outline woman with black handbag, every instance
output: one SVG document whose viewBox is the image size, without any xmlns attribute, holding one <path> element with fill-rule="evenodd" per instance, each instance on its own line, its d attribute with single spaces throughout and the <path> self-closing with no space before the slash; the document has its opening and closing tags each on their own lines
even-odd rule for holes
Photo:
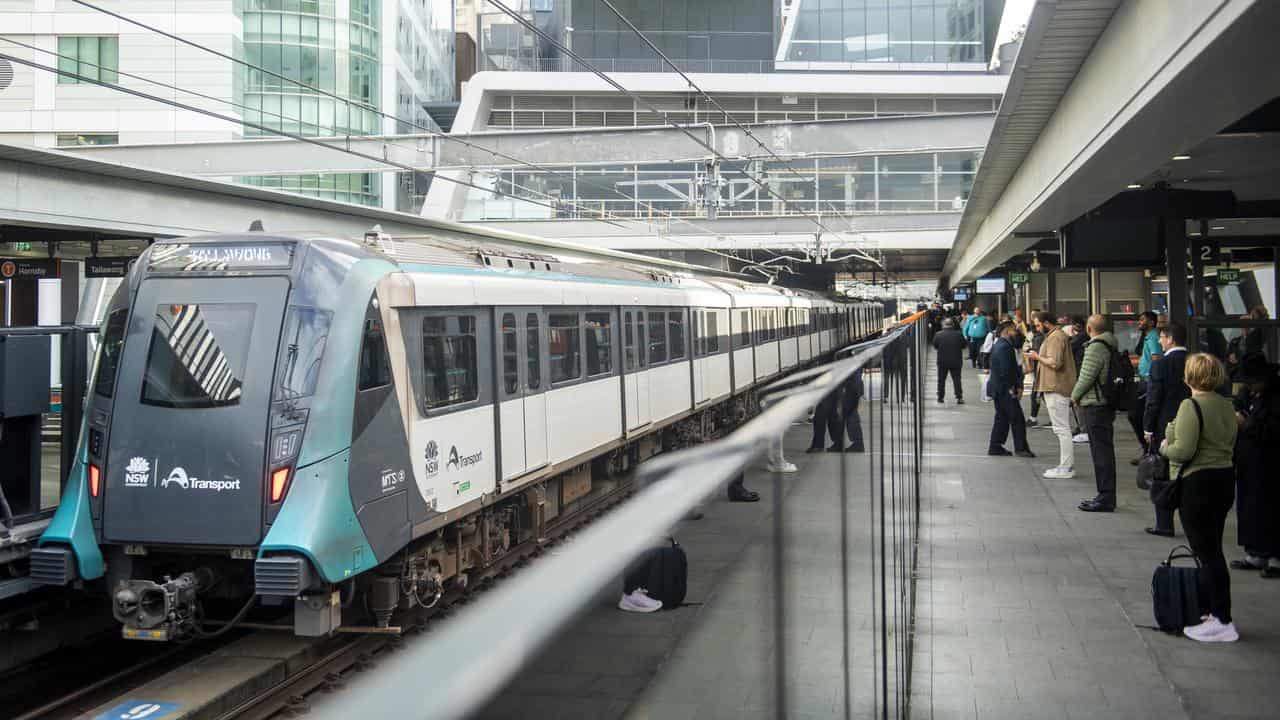
<svg viewBox="0 0 1280 720">
<path fill-rule="evenodd" d="M 1233 449 L 1238 432 L 1233 403 L 1215 391 L 1226 381 L 1226 370 L 1218 359 L 1204 352 L 1187 357 L 1184 378 L 1193 395 L 1182 402 L 1175 418 L 1168 426 L 1160 451 L 1170 462 L 1171 481 L 1162 487 L 1163 492 L 1155 500 L 1166 508 L 1179 510 L 1189 544 L 1200 562 L 1200 603 L 1204 620 L 1200 624 L 1183 628 L 1186 636 L 1201 642 L 1233 642 L 1239 637 L 1231 616 L 1229 571 L 1222 546 L 1225 522 L 1234 500 Z"/>
</svg>

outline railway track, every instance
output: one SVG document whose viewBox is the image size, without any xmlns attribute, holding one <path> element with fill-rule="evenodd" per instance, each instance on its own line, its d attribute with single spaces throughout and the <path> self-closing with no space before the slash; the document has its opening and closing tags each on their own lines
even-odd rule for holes
<svg viewBox="0 0 1280 720">
<path fill-rule="evenodd" d="M 548 527 L 542 542 L 529 541 L 512 549 L 492 565 L 477 573 L 464 589 L 447 593 L 434 608 L 402 611 L 392 619 L 402 629 L 400 634 L 343 634 L 320 641 L 308 653 L 312 660 L 283 679 L 230 709 L 196 716 L 232 720 L 260 720 L 305 711 L 313 694 L 338 690 L 346 680 L 395 653 L 397 648 L 429 633 L 430 627 L 582 527 L 630 496 L 635 489 L 628 478 L 609 492 Z M 123 640 L 112 632 L 79 646 L 54 653 L 20 670 L 0 677 L 0 715 L 9 720 L 58 720 L 72 718 L 124 697 L 131 691 L 176 669 L 198 660 L 231 643 L 258 633 L 275 637 L 282 628 L 246 622 L 244 629 L 237 629 L 220 638 L 175 646 L 161 646 Z"/>
</svg>

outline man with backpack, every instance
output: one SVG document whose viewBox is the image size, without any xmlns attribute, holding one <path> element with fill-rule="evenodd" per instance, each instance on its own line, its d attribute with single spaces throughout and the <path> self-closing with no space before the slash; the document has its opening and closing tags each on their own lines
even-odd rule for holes
<svg viewBox="0 0 1280 720">
<path fill-rule="evenodd" d="M 1103 315 L 1096 314 L 1089 317 L 1086 327 L 1090 340 L 1086 346 L 1083 362 L 1071 396 L 1072 404 L 1081 408 L 1089 441 L 1098 495 L 1080 503 L 1078 509 L 1087 512 L 1113 512 L 1116 504 L 1116 466 L 1114 446 L 1114 421 L 1121 394 L 1128 392 L 1132 379 L 1132 368 L 1127 359 L 1119 353 L 1116 338 L 1110 331 L 1109 322 Z M 1128 370 L 1128 384 L 1124 381 Z"/>
</svg>

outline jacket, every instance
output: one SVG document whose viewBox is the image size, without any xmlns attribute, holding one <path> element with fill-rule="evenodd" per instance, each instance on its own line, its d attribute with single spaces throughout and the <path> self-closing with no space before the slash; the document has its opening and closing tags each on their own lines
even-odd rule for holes
<svg viewBox="0 0 1280 720">
<path fill-rule="evenodd" d="M 990 330 L 988 322 L 985 315 L 970 315 L 966 320 L 963 327 L 963 332 L 965 337 L 971 339 L 983 339 Z"/>
<path fill-rule="evenodd" d="M 1140 356 L 1137 371 L 1138 377 L 1145 380 L 1150 377 L 1153 360 L 1159 357 L 1162 351 L 1158 339 L 1159 332 L 1154 328 L 1145 332 L 1139 341 Z"/>
<path fill-rule="evenodd" d="M 1013 345 L 1007 339 L 1002 337 L 997 340 L 993 346 L 990 357 L 990 374 L 987 387 L 988 394 L 993 397 L 1001 393 L 1006 393 L 1011 389 L 1016 390 L 1022 388 L 1023 372 L 1017 360 Z"/>
<path fill-rule="evenodd" d="M 961 332 L 953 328 L 940 330 L 934 337 L 932 342 L 937 354 L 937 367 L 941 369 L 948 369 L 959 368 L 963 366 L 963 358 L 967 343 Z"/>
<path fill-rule="evenodd" d="M 1088 341 L 1087 333 L 1080 332 L 1071 337 L 1070 347 L 1074 359 L 1075 367 L 1078 373 L 1083 363 L 1084 351 Z"/>
<path fill-rule="evenodd" d="M 1096 336 L 1086 345 L 1082 366 L 1070 397 L 1082 407 L 1101 406 L 1106 404 L 1101 392 L 1101 384 L 1106 381 L 1111 353 L 1116 347 L 1116 337 L 1109 331 Z"/>
<path fill-rule="evenodd" d="M 1069 338 L 1060 328 L 1056 328 L 1053 332 L 1049 333 L 1042 342 L 1039 354 L 1042 359 L 1048 358 L 1049 364 L 1043 361 L 1038 364 L 1036 391 L 1060 394 L 1064 396 L 1070 395 L 1076 383 L 1077 373 L 1070 349 Z M 1057 368 L 1051 368 L 1049 363 L 1056 364 Z"/>
<path fill-rule="evenodd" d="M 1167 426 L 1166 435 L 1168 443 L 1161 452 L 1170 462 L 1170 477 L 1176 477 L 1184 464 L 1190 463 L 1184 471 L 1188 474 L 1204 469 L 1233 468 L 1233 454 L 1238 428 L 1232 401 L 1216 393 L 1210 392 L 1194 396 L 1194 400 L 1199 404 L 1203 415 L 1203 427 L 1200 426 L 1191 398 L 1183 401 L 1180 405 L 1174 420 Z"/>
<path fill-rule="evenodd" d="M 1190 396 L 1190 391 L 1183 380 L 1187 355 L 1187 350 L 1175 348 L 1152 364 L 1148 385 L 1143 420 L 1143 432 L 1152 433 L 1157 442 L 1163 438 L 1164 429 L 1174 418 L 1182 401 Z"/>
</svg>

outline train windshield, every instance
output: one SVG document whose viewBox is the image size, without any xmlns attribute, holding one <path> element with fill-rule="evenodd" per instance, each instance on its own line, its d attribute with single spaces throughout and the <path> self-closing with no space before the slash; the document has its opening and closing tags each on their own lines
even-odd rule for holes
<svg viewBox="0 0 1280 720">
<path fill-rule="evenodd" d="M 249 343 L 255 312 L 255 305 L 246 303 L 189 303 L 185 304 L 162 304 L 156 308 L 142 391 L 142 402 L 149 405 L 182 409 L 222 407 L 239 404 L 241 396 Z"/>
</svg>

